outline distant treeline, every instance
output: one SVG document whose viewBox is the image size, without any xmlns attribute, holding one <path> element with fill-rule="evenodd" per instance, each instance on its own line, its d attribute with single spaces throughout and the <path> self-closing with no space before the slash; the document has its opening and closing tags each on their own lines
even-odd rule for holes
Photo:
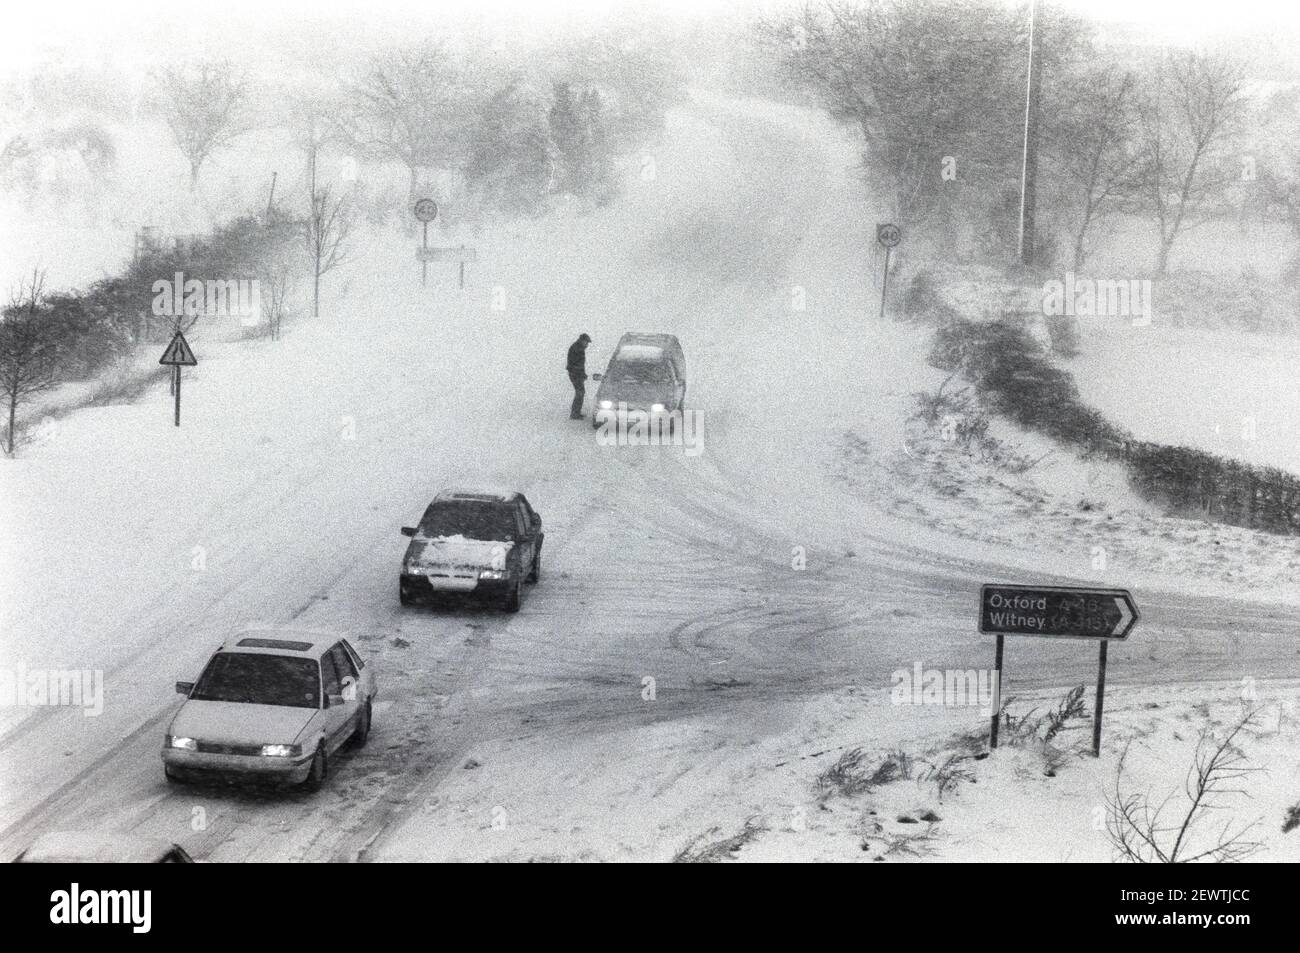
<svg viewBox="0 0 1300 953">
<path fill-rule="evenodd" d="M 1282 84 L 1261 96 L 1247 80 L 1251 63 L 1226 46 L 1208 43 L 1199 48 L 1138 46 L 1101 35 L 1094 21 L 1051 4 L 1041 4 L 1033 25 L 1036 168 L 1037 266 L 1082 269 L 1108 231 L 1104 223 L 1117 212 L 1139 217 L 1151 226 L 1153 274 L 1164 275 L 1174 248 L 1196 222 L 1230 215 L 1279 222 L 1300 238 L 1300 164 L 1292 147 L 1300 128 L 1300 89 Z M 1028 6 L 991 0 L 837 0 L 802 6 L 764 22 L 760 34 L 791 86 L 861 136 L 864 170 L 873 197 L 910 237 L 901 252 L 910 256 L 926 242 L 929 255 L 1007 264 L 1016 260 L 1030 40 Z"/>
</svg>

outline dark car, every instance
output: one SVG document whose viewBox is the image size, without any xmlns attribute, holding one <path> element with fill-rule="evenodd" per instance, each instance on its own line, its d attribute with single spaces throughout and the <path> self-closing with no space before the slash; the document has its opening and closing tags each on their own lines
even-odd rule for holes
<svg viewBox="0 0 1300 953">
<path fill-rule="evenodd" d="M 543 540 L 542 521 L 522 493 L 467 490 L 450 490 L 440 493 L 429 506 L 417 527 L 402 527 L 402 533 L 411 538 L 402 565 L 399 581 L 399 597 L 403 606 L 417 600 L 433 601 L 456 596 L 494 601 L 509 613 L 519 611 L 523 585 L 539 581 Z"/>
</svg>

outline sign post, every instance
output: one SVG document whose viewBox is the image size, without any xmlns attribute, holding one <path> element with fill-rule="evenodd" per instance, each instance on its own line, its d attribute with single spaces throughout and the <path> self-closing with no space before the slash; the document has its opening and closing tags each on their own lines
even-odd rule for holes
<svg viewBox="0 0 1300 953">
<path fill-rule="evenodd" d="M 417 249 L 417 258 L 427 267 L 428 262 L 437 262 L 454 263 L 459 265 L 459 280 L 460 288 L 464 289 L 465 271 L 465 264 L 477 261 L 477 249 L 462 245 L 455 247 L 429 247 Z"/>
<path fill-rule="evenodd" d="M 173 367 L 173 390 L 175 403 L 174 418 L 174 426 L 180 427 L 181 389 L 181 367 L 186 366 L 197 366 L 197 361 L 182 332 L 178 328 L 160 359 L 159 364 Z"/>
<path fill-rule="evenodd" d="M 1096 639 L 1100 641 L 1098 679 L 1094 711 L 1093 754 L 1099 757 L 1108 641 L 1126 639 L 1139 619 L 1137 606 L 1128 590 L 1069 587 L 1002 585 L 990 584 L 981 587 L 979 626 L 981 633 L 997 635 L 995 704 L 990 735 L 990 748 L 997 748 L 1004 635 L 1022 635 L 1055 638 Z"/>
<path fill-rule="evenodd" d="M 888 280 L 890 256 L 893 247 L 897 246 L 901 240 L 901 231 L 898 226 L 891 223 L 877 224 L 877 241 L 885 248 L 884 271 L 882 281 L 882 287 L 880 313 L 880 317 L 883 321 L 885 316 L 887 284 Z"/>
<path fill-rule="evenodd" d="M 1104 691 L 1107 661 L 1108 640 L 1100 639 L 1098 675 L 1095 701 L 1093 735 L 1093 749 L 1094 757 L 1099 757 L 1101 736 L 1101 728 L 1104 700 Z"/>
<path fill-rule="evenodd" d="M 438 212 L 438 206 L 434 200 L 427 198 L 422 198 L 415 203 L 413 211 L 416 218 L 422 223 L 423 227 L 421 254 L 428 252 L 428 231 L 429 223 L 436 219 Z M 422 267 L 422 286 L 427 286 L 427 259 L 421 257 Z"/>
</svg>

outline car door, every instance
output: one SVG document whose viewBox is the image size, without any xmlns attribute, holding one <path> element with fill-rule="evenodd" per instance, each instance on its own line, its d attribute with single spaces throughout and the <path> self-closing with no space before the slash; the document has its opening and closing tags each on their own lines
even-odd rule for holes
<svg viewBox="0 0 1300 953">
<path fill-rule="evenodd" d="M 347 640 L 343 639 L 340 643 L 352 661 L 359 674 L 359 679 L 361 686 L 361 699 L 363 703 L 373 697 L 377 692 L 377 685 L 372 672 L 366 662 Z"/>
<path fill-rule="evenodd" d="M 329 706 L 323 710 L 325 742 L 327 751 L 332 753 L 346 741 L 356 711 L 355 694 L 351 704 L 344 696 L 342 679 L 333 656 L 329 651 L 321 656 L 322 683 L 324 695 L 323 703 Z"/>
<path fill-rule="evenodd" d="M 356 723 L 366 699 L 366 693 L 361 682 L 360 672 L 341 642 L 331 647 L 330 654 L 340 675 L 343 696 L 353 709 L 351 723 L 355 728 Z"/>
<path fill-rule="evenodd" d="M 667 369 L 672 382 L 673 402 L 668 408 L 670 411 L 679 409 L 684 399 L 684 383 L 677 374 L 676 369 L 671 361 L 666 363 Z"/>
<path fill-rule="evenodd" d="M 535 552 L 536 541 L 529 517 L 528 517 L 522 500 L 517 500 L 513 507 L 516 530 L 516 547 L 519 552 L 519 563 L 521 575 L 526 575 L 530 570 Z"/>
<path fill-rule="evenodd" d="M 530 527 L 530 531 L 534 536 L 534 552 L 540 551 L 544 537 L 541 518 L 532 507 L 525 497 L 521 496 L 520 501 L 524 514 L 526 523 Z"/>
</svg>

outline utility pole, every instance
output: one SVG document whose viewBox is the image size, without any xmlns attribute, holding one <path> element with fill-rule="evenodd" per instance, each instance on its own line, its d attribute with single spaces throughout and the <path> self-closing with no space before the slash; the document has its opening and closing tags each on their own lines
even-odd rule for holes
<svg viewBox="0 0 1300 953">
<path fill-rule="evenodd" d="M 1033 265 L 1035 246 L 1034 230 L 1038 140 L 1039 103 L 1041 84 L 1041 73 L 1038 53 L 1037 0 L 1030 0 L 1029 43 L 1024 128 L 1018 257 L 1023 265 Z"/>
</svg>

